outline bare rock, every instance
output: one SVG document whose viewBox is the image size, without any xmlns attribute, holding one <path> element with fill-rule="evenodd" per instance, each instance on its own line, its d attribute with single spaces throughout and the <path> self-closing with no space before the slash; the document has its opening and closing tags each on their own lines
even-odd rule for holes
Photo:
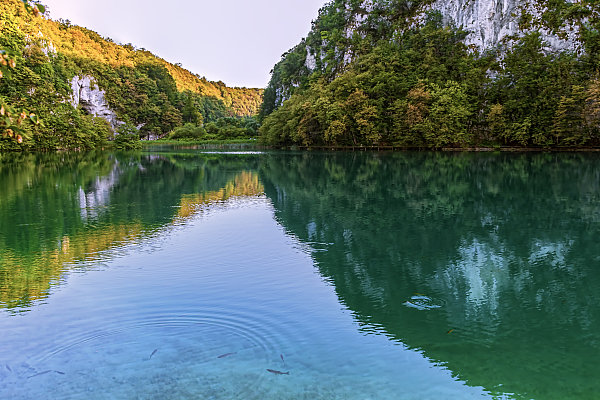
<svg viewBox="0 0 600 400">
<path fill-rule="evenodd" d="M 105 97 L 105 91 L 100 89 L 93 77 L 87 75 L 85 76 L 76 76 L 71 80 L 72 96 L 71 104 L 75 107 L 81 106 L 86 112 L 97 117 L 101 117 L 110 123 L 110 124 L 114 131 L 121 123 L 117 118 L 116 113 L 110 109 L 109 105 Z"/>
</svg>

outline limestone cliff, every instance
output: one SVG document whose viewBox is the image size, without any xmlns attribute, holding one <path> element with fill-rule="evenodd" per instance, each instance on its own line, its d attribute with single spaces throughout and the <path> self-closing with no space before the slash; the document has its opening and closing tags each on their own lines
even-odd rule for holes
<svg viewBox="0 0 600 400">
<path fill-rule="evenodd" d="M 498 47 L 506 36 L 522 36 L 525 32 L 519 28 L 519 20 L 523 8 L 534 15 L 539 15 L 539 11 L 527 2 L 520 0 L 437 0 L 432 5 L 424 7 L 424 11 L 436 10 L 442 14 L 445 24 L 461 27 L 470 33 L 466 39 L 466 44 L 474 44 L 481 50 Z M 538 29 L 542 35 L 543 39 L 548 45 L 547 51 L 563 51 L 574 50 L 577 44 L 576 39 L 576 30 L 568 31 L 567 37 L 562 39 L 544 29 Z"/>
<path fill-rule="evenodd" d="M 81 106 L 88 114 L 103 118 L 108 122 L 109 122 L 114 131 L 119 125 L 121 121 L 118 121 L 116 113 L 110 108 L 105 96 L 105 91 L 99 88 L 94 78 L 86 75 L 87 76 L 75 76 L 71 81 L 72 95 L 71 104 L 75 107 Z"/>
<path fill-rule="evenodd" d="M 539 16 L 539 11 L 529 1 L 515 0 L 436 0 L 431 2 L 405 2 L 404 7 L 414 7 L 413 15 L 416 24 L 422 23 L 428 12 L 436 11 L 441 13 L 445 25 L 450 26 L 461 27 L 469 33 L 465 41 L 466 45 L 476 45 L 480 52 L 501 46 L 503 39 L 510 37 L 519 37 L 532 30 L 523 30 L 518 26 L 523 9 L 535 16 Z M 390 29 L 398 15 L 398 2 L 388 2 L 376 0 L 364 0 L 357 6 L 348 1 L 339 1 L 345 5 L 341 7 L 334 2 L 330 3 L 330 7 L 336 6 L 335 11 L 346 23 L 342 28 L 343 36 L 349 41 L 355 33 L 363 37 L 366 33 L 384 27 Z M 306 45 L 306 58 L 305 67 L 312 71 L 325 68 L 329 60 L 325 59 L 327 48 L 331 47 L 327 38 L 328 30 L 324 36 L 319 32 L 315 32 L 314 28 L 308 35 L 323 39 L 315 46 Z M 578 44 L 576 39 L 577 29 L 565 31 L 567 37 L 561 38 L 539 27 L 534 30 L 539 31 L 547 45 L 546 51 L 558 52 L 575 50 Z M 354 56 L 352 46 L 342 47 L 336 45 L 337 63 L 344 65 L 350 62 Z M 320 27 L 318 23 L 313 27 Z"/>
<path fill-rule="evenodd" d="M 463 43 L 476 48 L 482 53 L 492 49 L 504 52 L 515 42 L 507 39 L 517 39 L 533 31 L 539 32 L 545 45 L 543 52 L 548 53 L 581 50 L 581 45 L 578 41 L 578 25 L 569 25 L 560 27 L 560 37 L 544 27 L 542 13 L 546 11 L 541 2 L 533 0 L 333 0 L 322 8 L 309 33 L 298 45 L 284 54 L 281 61 L 274 67 L 271 81 L 265 93 L 262 115 L 267 115 L 289 98 L 297 88 L 308 82 L 308 77 L 316 72 L 332 77 L 341 74 L 362 50 L 365 38 L 374 45 L 381 40 L 394 41 L 398 33 L 424 23 L 428 18 L 435 17 L 432 12 L 441 15 L 443 25 L 459 28 L 468 33 Z M 533 22 L 527 26 L 521 22 L 528 18 Z"/>
</svg>

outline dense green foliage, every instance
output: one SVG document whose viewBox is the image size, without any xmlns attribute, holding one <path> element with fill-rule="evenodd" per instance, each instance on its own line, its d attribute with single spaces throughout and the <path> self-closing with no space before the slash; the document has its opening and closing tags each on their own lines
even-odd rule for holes
<svg viewBox="0 0 600 400">
<path fill-rule="evenodd" d="M 141 137 L 162 137 L 188 122 L 200 126 L 205 122 L 216 122 L 221 118 L 230 117 L 241 118 L 256 114 L 262 97 L 262 89 L 230 88 L 221 82 L 212 82 L 157 57 L 145 49 L 137 49 L 131 45 L 118 45 L 92 31 L 72 24 L 68 21 L 54 21 L 32 15 L 26 11 L 20 0 L 8 0 L 0 3 L 0 47 L 14 54 L 15 68 L 0 81 L 0 103 L 10 104 L 16 110 L 35 110 L 44 125 L 22 125 L 19 142 L 9 137 L 0 140 L 0 150 L 96 148 L 112 136 L 119 124 L 108 125 L 105 120 L 92 115 L 83 107 L 74 108 L 71 104 L 73 94 L 71 83 L 74 77 L 91 77 L 93 85 L 104 92 L 108 105 L 116 114 L 116 119 L 130 123 L 139 129 Z"/>
<path fill-rule="evenodd" d="M 238 118 L 232 117 L 225 117 L 201 126 L 191 123 L 186 123 L 184 126 L 176 128 L 173 132 L 163 139 L 170 140 L 180 139 L 187 140 L 229 140 L 257 138 L 260 126 L 255 117 L 250 117 Z"/>
<path fill-rule="evenodd" d="M 299 90 L 304 91 L 308 86 L 312 72 L 332 78 L 344 71 L 345 60 L 354 58 L 367 52 L 382 39 L 387 38 L 394 32 L 394 28 L 409 26 L 421 7 L 431 3 L 431 0 L 406 1 L 400 0 L 373 1 L 371 9 L 367 10 L 368 5 L 362 0 L 337 0 L 327 4 L 320 10 L 319 15 L 307 37 L 301 43 L 282 55 L 282 60 L 273 68 L 271 81 L 265 91 L 260 116 L 264 118 L 276 109 L 286 99 Z M 308 68 L 306 61 L 309 57 L 314 61 L 313 69 Z M 353 31 L 352 35 L 345 34 L 350 26 Z"/>
<path fill-rule="evenodd" d="M 0 130 L 3 138 L 9 138 L 8 144 L 11 144 L 11 140 L 15 140 L 18 144 L 23 142 L 23 124 L 30 121 L 36 124 L 41 124 L 38 116 L 34 113 L 28 113 L 25 109 L 17 110 L 11 103 L 0 97 Z M 10 77 L 12 73 L 12 69 L 16 68 L 16 55 L 14 51 L 6 48 L 0 47 L 0 79 L 6 77 Z M 31 0 L 21 0 L 26 11 L 36 17 L 45 12 L 44 6 Z"/>
<path fill-rule="evenodd" d="M 207 135 L 204 127 L 196 125 L 192 123 L 187 123 L 181 127 L 176 128 L 173 133 L 167 136 L 166 139 L 174 140 L 175 139 L 198 140 L 205 139 Z"/>
<path fill-rule="evenodd" d="M 130 123 L 125 123 L 117 128 L 117 134 L 114 139 L 114 148 L 121 150 L 130 150 L 141 149 L 142 146 L 140 141 L 139 130 L 135 126 Z"/>
<path fill-rule="evenodd" d="M 520 22 L 524 33 L 518 37 L 507 37 L 500 48 L 481 52 L 475 47 L 464 44 L 469 33 L 457 27 L 445 25 L 440 13 L 419 11 L 430 2 L 394 1 L 376 1 L 371 12 L 360 10 L 361 0 L 334 0 L 323 8 L 309 36 L 299 45 L 283 56 L 282 61 L 275 66 L 260 114 L 263 125 L 261 132 L 263 142 L 274 145 L 397 145 L 439 148 L 505 144 L 519 146 L 575 146 L 599 144 L 600 84 L 598 77 L 600 38 L 600 16 L 595 2 L 533 1 L 524 2 Z M 538 28 L 543 28 L 564 37 L 571 35 L 579 45 L 570 52 L 550 52 Z M 349 22 L 360 15 L 362 21 L 348 36 Z M 528 12 L 537 8 L 539 13 Z"/>
</svg>

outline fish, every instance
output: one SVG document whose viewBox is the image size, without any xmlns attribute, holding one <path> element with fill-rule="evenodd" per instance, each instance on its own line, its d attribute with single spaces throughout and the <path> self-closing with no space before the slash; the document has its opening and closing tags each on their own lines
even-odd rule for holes
<svg viewBox="0 0 600 400">
<path fill-rule="evenodd" d="M 283 355 L 281 353 L 280 356 L 283 362 L 285 362 L 284 359 Z"/>
<path fill-rule="evenodd" d="M 157 353 L 158 349 L 155 349 L 150 356 L 149 359 L 151 359 L 151 357 Z"/>
<path fill-rule="evenodd" d="M 59 374 L 64 375 L 65 375 L 65 373 L 60 371 L 55 370 L 53 371 Z"/>
<path fill-rule="evenodd" d="M 414 295 L 427 296 L 425 294 L 419 293 L 413 293 Z"/>
<path fill-rule="evenodd" d="M 37 376 L 42 375 L 53 371 L 51 370 L 46 370 L 48 371 L 41 372 L 28 377 L 27 379 Z"/>
<path fill-rule="evenodd" d="M 289 372 L 283 372 L 275 370 L 269 369 L 267 369 L 267 371 L 277 375 L 289 375 Z"/>
<path fill-rule="evenodd" d="M 237 352 L 233 352 L 231 353 L 227 353 L 219 356 L 216 358 L 222 358 L 235 354 L 237 354 Z"/>
<path fill-rule="evenodd" d="M 450 330 L 446 333 L 448 334 L 452 333 L 455 329 L 456 328 L 454 328 Z"/>
<path fill-rule="evenodd" d="M 566 303 L 567 300 L 565 299 L 562 303 L 564 303 L 562 304 Z"/>
<path fill-rule="evenodd" d="M 12 371 L 9 365 L 6 365 L 6 367 L 11 373 Z"/>
</svg>

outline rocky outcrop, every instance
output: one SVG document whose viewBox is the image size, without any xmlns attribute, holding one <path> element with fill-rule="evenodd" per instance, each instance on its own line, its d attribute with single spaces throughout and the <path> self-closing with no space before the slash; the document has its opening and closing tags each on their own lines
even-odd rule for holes
<svg viewBox="0 0 600 400">
<path fill-rule="evenodd" d="M 114 131 L 121 123 L 117 118 L 116 113 L 110 109 L 109 105 L 105 97 L 105 91 L 100 89 L 99 88 L 94 78 L 90 76 L 76 76 L 71 80 L 72 95 L 71 104 L 75 107 L 81 106 L 86 112 L 97 117 L 101 117 L 110 123 L 110 124 Z"/>
<path fill-rule="evenodd" d="M 519 41 L 514 40 L 534 31 L 539 33 L 546 46 L 541 49 L 545 53 L 580 52 L 582 44 L 578 41 L 578 22 L 560 27 L 560 36 L 544 28 L 543 22 L 548 20 L 543 3 L 531 0 L 363 0 L 356 2 L 349 0 L 332 0 L 324 6 L 307 37 L 283 56 L 282 60 L 274 67 L 273 74 L 265 95 L 264 111 L 267 115 L 289 98 L 299 84 L 316 71 L 332 77 L 343 72 L 359 53 L 354 47 L 358 40 L 370 36 L 374 43 L 380 40 L 395 40 L 395 29 L 422 26 L 430 16 L 430 12 L 439 12 L 444 26 L 460 28 L 468 33 L 463 42 L 469 46 L 473 45 L 482 53 L 491 50 L 499 50 L 499 58 Z M 531 21 L 530 28 L 526 29 L 519 24 L 524 12 L 528 14 L 525 19 Z M 406 24 L 397 24 L 400 19 Z"/>
<path fill-rule="evenodd" d="M 503 40 L 508 37 L 520 37 L 528 32 L 520 29 L 519 22 L 523 7 L 536 18 L 540 17 L 539 11 L 529 4 L 532 2 L 520 0 L 437 0 L 432 3 L 421 8 L 417 13 L 416 23 L 423 23 L 429 11 L 439 11 L 446 26 L 461 27 L 470 34 L 465 38 L 465 44 L 477 46 L 480 51 L 501 47 Z M 364 0 L 358 7 L 352 8 L 347 3 L 345 8 L 336 8 L 337 13 L 343 13 L 346 24 L 343 30 L 346 38 L 351 38 L 356 32 L 364 37 L 364 32 L 374 25 L 391 25 L 391 21 L 387 20 L 385 15 L 395 15 L 391 8 L 395 4 L 376 0 Z M 578 28 L 574 26 L 562 31 L 567 37 L 561 38 L 540 27 L 535 28 L 542 36 L 547 45 L 545 51 L 550 52 L 574 51 L 578 46 L 577 38 Z M 322 61 L 324 57 L 322 47 L 327 47 L 327 40 L 323 39 L 320 47 L 306 46 L 307 54 L 305 67 L 312 71 L 317 70 L 318 60 Z M 347 64 L 352 60 L 353 48 L 337 48 L 335 52 L 342 55 L 337 62 L 341 64 Z M 374 10 L 378 10 L 376 18 L 370 17 Z"/>
<path fill-rule="evenodd" d="M 468 45 L 474 44 L 481 50 L 485 50 L 498 47 L 504 38 L 511 36 L 521 37 L 526 32 L 520 31 L 518 21 L 521 14 L 521 8 L 527 3 L 522 0 L 437 0 L 431 6 L 427 7 L 425 11 L 437 10 L 442 14 L 445 24 L 461 27 L 470 33 L 464 42 Z M 542 38 L 548 45 L 546 50 L 558 52 L 574 50 L 577 45 L 576 36 L 577 30 L 569 31 L 566 39 L 562 39 L 543 29 L 537 29 L 542 34 Z M 535 16 L 539 16 L 539 12 L 532 7 L 528 7 L 528 12 Z"/>
</svg>

